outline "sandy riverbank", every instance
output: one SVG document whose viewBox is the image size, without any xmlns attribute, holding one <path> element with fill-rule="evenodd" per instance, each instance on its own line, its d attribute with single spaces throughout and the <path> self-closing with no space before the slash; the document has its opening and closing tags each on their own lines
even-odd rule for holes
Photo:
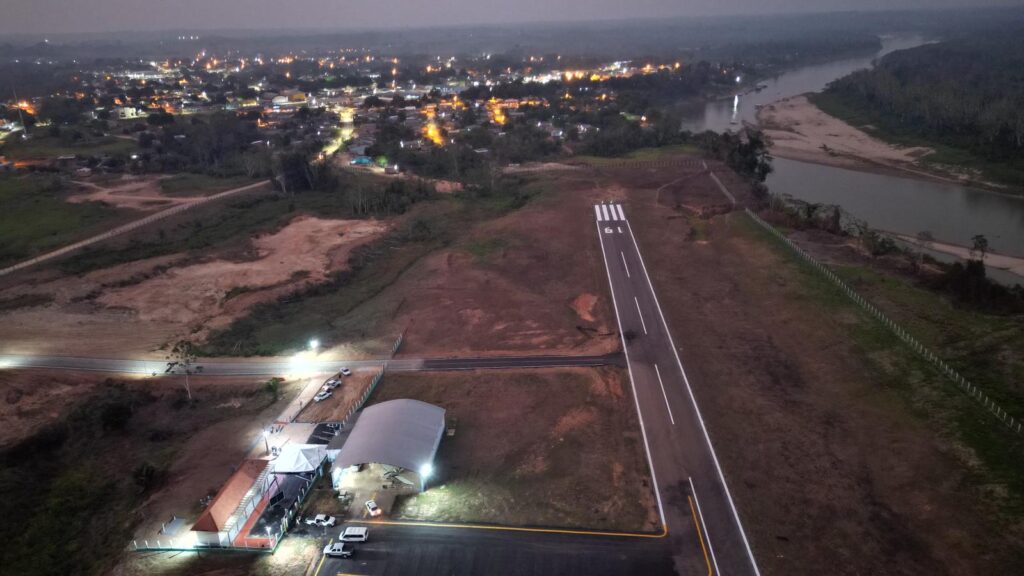
<svg viewBox="0 0 1024 576">
<path fill-rule="evenodd" d="M 973 180 L 967 175 L 953 175 L 939 172 L 921 165 L 919 161 L 933 151 L 928 147 L 901 147 L 886 142 L 823 112 L 803 95 L 783 99 L 763 107 L 758 112 L 757 117 L 759 124 L 772 141 L 771 153 L 781 158 L 851 169 L 891 173 L 901 176 L 913 177 L 965 184 L 997 190 L 1001 188 L 997 185 Z"/>
</svg>

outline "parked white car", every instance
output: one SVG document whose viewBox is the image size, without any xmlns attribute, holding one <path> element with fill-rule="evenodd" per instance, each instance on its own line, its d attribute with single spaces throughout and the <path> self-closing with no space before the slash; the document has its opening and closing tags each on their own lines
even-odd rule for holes
<svg viewBox="0 0 1024 576">
<path fill-rule="evenodd" d="M 341 367 L 339 371 L 343 376 L 350 376 L 352 373 L 350 369 L 346 367 Z"/>
<path fill-rule="evenodd" d="M 352 526 L 353 527 L 348 527 L 339 535 L 339 540 L 343 542 L 365 542 L 368 538 L 368 528 Z"/>
<path fill-rule="evenodd" d="M 332 391 L 322 391 L 313 397 L 314 402 L 320 402 L 332 396 Z"/>
<path fill-rule="evenodd" d="M 329 545 L 325 547 L 323 552 L 326 556 L 333 557 L 348 558 L 352 556 L 354 551 L 353 547 L 344 543 L 338 542 Z"/>
<path fill-rule="evenodd" d="M 307 517 L 304 522 L 308 525 L 311 525 L 325 527 L 332 527 L 336 525 L 336 519 L 334 516 L 330 516 L 323 514 L 317 514 L 316 516 L 311 518 Z"/>
</svg>

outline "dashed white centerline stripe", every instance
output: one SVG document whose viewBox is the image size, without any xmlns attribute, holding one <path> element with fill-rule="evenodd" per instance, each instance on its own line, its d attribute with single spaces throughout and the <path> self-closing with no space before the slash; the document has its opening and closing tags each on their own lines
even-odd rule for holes
<svg viewBox="0 0 1024 576">
<path fill-rule="evenodd" d="M 594 208 L 596 216 L 597 221 L 602 221 L 602 217 L 599 205 L 595 205 Z"/>
<path fill-rule="evenodd" d="M 656 372 L 657 376 L 665 402 L 670 418 L 671 423 L 674 425 L 674 419 L 669 402 L 667 398 L 667 394 L 663 383 L 661 374 L 657 364 L 654 365 Z"/>
<path fill-rule="evenodd" d="M 630 360 L 630 356 L 622 325 L 621 314 L 615 296 L 615 291 L 612 279 L 603 237 L 599 226 L 597 226 L 598 235 L 602 253 L 602 259 L 605 265 L 607 277 L 617 324 L 624 353 L 626 357 L 627 370 L 629 377 L 635 405 L 640 425 L 646 455 L 651 473 L 651 479 L 655 492 L 659 515 L 664 530 L 668 530 L 663 504 L 657 479 L 653 459 L 650 452 L 649 442 L 646 433 L 646 428 L 642 411 L 640 407 L 635 381 Z"/>
<path fill-rule="evenodd" d="M 638 300 L 636 296 L 634 298 L 638 312 L 638 315 L 640 319 L 644 333 L 644 334 L 648 334 L 648 332 Z"/>
<path fill-rule="evenodd" d="M 602 204 L 600 206 L 603 217 L 603 220 L 609 220 L 609 216 L 607 206 L 608 205 Z"/>
<path fill-rule="evenodd" d="M 617 210 L 618 216 L 620 220 L 625 220 L 625 218 L 623 210 L 621 206 L 622 205 L 615 205 L 615 210 Z"/>
<path fill-rule="evenodd" d="M 621 251 L 620 250 L 620 254 L 624 266 L 625 272 L 628 278 L 631 277 L 630 271 L 623 252 Z"/>
</svg>

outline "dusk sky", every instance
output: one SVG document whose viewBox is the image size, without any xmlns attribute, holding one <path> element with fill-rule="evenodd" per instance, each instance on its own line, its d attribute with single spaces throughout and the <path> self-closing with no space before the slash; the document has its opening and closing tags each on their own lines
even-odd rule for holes
<svg viewBox="0 0 1024 576">
<path fill-rule="evenodd" d="M 822 0 L 600 0 L 448 0 L 440 2 L 426 2 L 422 0 L 394 0 L 386 3 L 372 0 L 5 0 L 0 15 L 0 34 L 32 34 L 92 32 L 131 30 L 326 28 L 345 29 L 496 23 L 587 20 L 698 15 L 752 14 L 756 13 L 913 8 L 938 8 L 987 5 L 1023 5 L 1024 0 Z"/>
</svg>

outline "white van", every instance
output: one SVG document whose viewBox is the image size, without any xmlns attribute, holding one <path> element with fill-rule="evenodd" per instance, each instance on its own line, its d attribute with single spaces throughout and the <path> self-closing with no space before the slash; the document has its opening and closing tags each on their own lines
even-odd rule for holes
<svg viewBox="0 0 1024 576">
<path fill-rule="evenodd" d="M 365 542 L 368 538 L 368 528 L 364 527 L 348 527 L 339 535 L 339 540 L 342 542 Z"/>
</svg>

